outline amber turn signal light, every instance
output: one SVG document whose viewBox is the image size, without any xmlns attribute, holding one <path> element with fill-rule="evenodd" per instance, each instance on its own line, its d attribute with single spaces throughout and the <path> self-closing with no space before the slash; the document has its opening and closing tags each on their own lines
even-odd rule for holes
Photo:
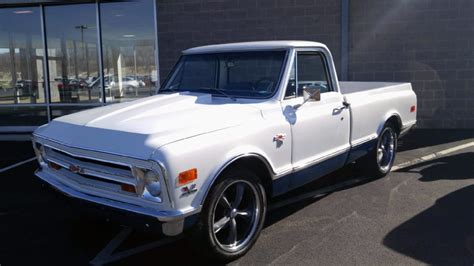
<svg viewBox="0 0 474 266">
<path fill-rule="evenodd" d="M 180 173 L 178 177 L 178 185 L 184 185 L 189 183 L 197 179 L 197 169 L 195 168 L 193 168 Z"/>
<path fill-rule="evenodd" d="M 127 184 L 121 184 L 121 188 L 123 192 L 124 191 L 132 193 L 136 193 L 135 187 L 133 185 Z"/>
<path fill-rule="evenodd" d="M 56 170 L 60 170 L 61 168 L 61 166 L 53 162 L 48 162 L 48 166 L 53 169 Z"/>
</svg>

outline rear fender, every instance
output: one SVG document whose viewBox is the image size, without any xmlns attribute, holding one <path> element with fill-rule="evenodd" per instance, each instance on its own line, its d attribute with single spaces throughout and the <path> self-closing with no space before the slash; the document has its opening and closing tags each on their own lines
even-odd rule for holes
<svg viewBox="0 0 474 266">
<path fill-rule="evenodd" d="M 394 117 L 397 119 L 397 125 L 394 125 L 398 127 L 395 129 L 399 132 L 400 132 L 402 124 L 401 116 L 400 116 L 399 112 L 398 112 L 394 110 L 391 110 L 387 112 L 387 113 L 383 118 L 379 125 L 378 124 L 377 133 L 377 137 L 379 136 L 383 129 L 385 125 L 388 121 Z"/>
</svg>

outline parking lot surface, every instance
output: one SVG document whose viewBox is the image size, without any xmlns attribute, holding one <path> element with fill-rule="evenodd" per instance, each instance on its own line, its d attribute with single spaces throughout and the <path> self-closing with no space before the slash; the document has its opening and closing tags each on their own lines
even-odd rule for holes
<svg viewBox="0 0 474 266">
<path fill-rule="evenodd" d="M 364 176 L 352 165 L 289 194 L 272 201 L 263 232 L 252 250 L 244 257 L 232 263 L 237 265 L 260 264 L 325 264 L 330 265 L 353 264 L 450 264 L 472 265 L 474 261 L 474 131 L 449 131 L 417 130 L 401 142 L 396 163 L 398 169 L 384 178 L 374 179 Z M 76 208 L 72 207 L 65 198 L 42 184 L 33 174 L 37 166 L 35 161 L 25 163 L 10 169 L 6 167 L 27 160 L 33 156 L 29 143 L 15 142 L 4 142 L 0 155 L 0 222 L 0 265 L 38 264 L 59 265 L 115 264 L 122 265 L 139 264 L 143 265 L 204 263 L 208 262 L 194 255 L 185 240 L 177 240 L 164 245 L 156 235 L 123 227 L 118 224 L 86 216 Z"/>
</svg>

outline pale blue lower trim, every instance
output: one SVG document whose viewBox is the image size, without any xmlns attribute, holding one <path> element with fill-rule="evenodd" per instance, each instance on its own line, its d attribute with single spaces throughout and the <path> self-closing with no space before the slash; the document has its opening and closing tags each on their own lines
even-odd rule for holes
<svg viewBox="0 0 474 266">
<path fill-rule="evenodd" d="M 323 161 L 319 163 L 276 179 L 273 183 L 273 196 L 277 196 L 285 193 L 289 191 L 302 186 L 308 183 L 326 175 L 344 166 L 348 155 L 348 151 Z"/>
<path fill-rule="evenodd" d="M 353 148 L 344 152 L 333 156 L 322 161 L 280 177 L 273 182 L 273 196 L 277 196 L 304 185 L 337 170 L 369 153 L 373 149 L 377 142 L 377 139 L 373 139 L 353 147 Z"/>
</svg>

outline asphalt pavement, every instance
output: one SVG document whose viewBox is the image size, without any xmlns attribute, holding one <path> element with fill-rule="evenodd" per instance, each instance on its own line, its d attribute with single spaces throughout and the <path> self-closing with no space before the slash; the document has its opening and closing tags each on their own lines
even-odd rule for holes
<svg viewBox="0 0 474 266">
<path fill-rule="evenodd" d="M 383 178 L 375 179 L 363 175 L 352 165 L 295 191 L 271 201 L 265 227 L 258 241 L 247 255 L 231 264 L 237 265 L 260 264 L 338 265 L 357 264 L 449 264 L 472 265 L 474 261 L 474 147 L 474 131 L 444 130 L 417 130 L 400 142 L 396 165 L 401 165 L 400 169 Z M 36 165 L 35 161 L 25 163 L 6 171 L 1 169 L 33 157 L 31 146 L 28 142 L 3 142 L 0 157 L 0 265 L 46 264 L 51 265 L 80 265 L 109 263 L 117 265 L 140 265 L 210 263 L 192 253 L 188 243 L 183 239 L 164 244 L 157 235 L 123 227 L 116 223 L 86 216 L 33 176 Z"/>
</svg>

